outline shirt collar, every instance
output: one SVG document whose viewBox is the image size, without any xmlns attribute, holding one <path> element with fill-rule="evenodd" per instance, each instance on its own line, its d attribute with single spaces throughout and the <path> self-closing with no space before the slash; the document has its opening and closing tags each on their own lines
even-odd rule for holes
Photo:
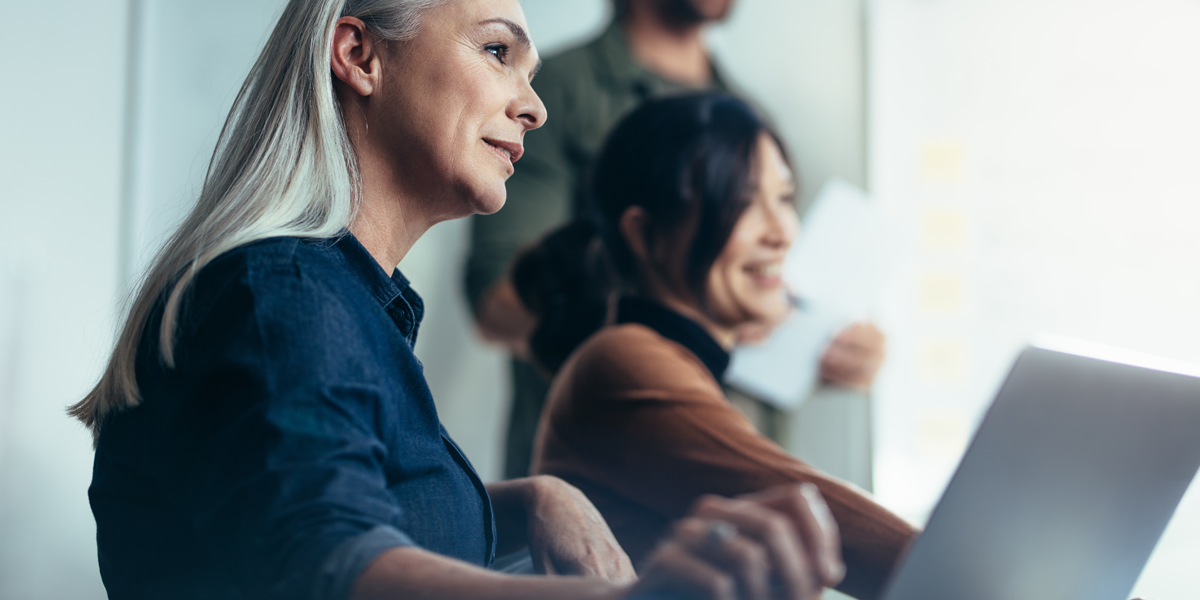
<svg viewBox="0 0 1200 600">
<path fill-rule="evenodd" d="M 636 62 L 629 47 L 623 30 L 619 21 L 613 20 L 595 42 L 594 46 L 605 69 L 602 70 L 612 86 L 619 88 L 632 88 L 645 99 L 694 90 L 705 89 L 723 91 L 733 91 L 721 68 L 713 56 L 708 57 L 712 68 L 712 80 L 708 88 L 695 88 L 669 80 L 653 72 Z"/>
<path fill-rule="evenodd" d="M 685 347 L 699 358 L 718 382 L 723 382 L 725 373 L 730 361 L 730 354 L 713 339 L 699 324 L 656 302 L 641 297 L 627 296 L 620 300 L 617 311 L 617 323 L 635 323 L 647 326 L 655 331 L 660 335 Z"/>
<path fill-rule="evenodd" d="M 394 269 L 390 277 L 352 233 L 346 232 L 338 237 L 317 242 L 337 262 L 350 272 L 380 304 L 394 321 L 411 348 L 415 346 L 418 330 L 424 315 L 424 304 L 422 299 L 399 270 Z"/>
</svg>

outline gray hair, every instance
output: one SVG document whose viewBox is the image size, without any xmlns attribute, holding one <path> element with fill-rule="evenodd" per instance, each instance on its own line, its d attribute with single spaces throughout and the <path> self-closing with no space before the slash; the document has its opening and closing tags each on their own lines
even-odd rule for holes
<svg viewBox="0 0 1200 600">
<path fill-rule="evenodd" d="M 330 56 L 336 19 L 345 16 L 361 18 L 370 33 L 386 41 L 404 41 L 416 35 L 423 12 L 448 0 L 290 0 L 237 96 L 216 144 L 197 205 L 159 252 L 133 296 L 129 311 L 103 376 L 90 393 L 67 411 L 98 435 L 103 418 L 111 411 L 134 407 L 141 401 L 135 370 L 138 345 L 154 309 L 165 299 L 159 335 L 162 364 L 174 368 L 174 344 L 178 316 L 188 286 L 203 267 L 228 250 L 262 239 L 279 236 L 325 238 L 338 235 L 350 226 L 359 205 L 361 181 L 357 158 L 350 143 L 335 94 Z"/>
</svg>

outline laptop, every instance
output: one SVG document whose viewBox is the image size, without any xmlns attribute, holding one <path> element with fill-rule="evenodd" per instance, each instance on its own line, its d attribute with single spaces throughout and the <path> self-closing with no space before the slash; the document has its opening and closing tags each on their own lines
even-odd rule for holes
<svg viewBox="0 0 1200 600">
<path fill-rule="evenodd" d="M 1200 368 L 1077 342 L 1051 339 L 1023 350 L 987 413 L 925 529 L 908 551 L 887 585 L 883 600 L 1127 600 L 1144 566 L 1200 465 Z"/>
</svg>

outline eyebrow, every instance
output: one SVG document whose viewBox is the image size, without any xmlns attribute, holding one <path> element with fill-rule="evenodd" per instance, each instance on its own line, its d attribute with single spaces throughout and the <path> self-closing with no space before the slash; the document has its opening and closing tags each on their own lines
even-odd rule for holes
<svg viewBox="0 0 1200 600">
<path fill-rule="evenodd" d="M 532 49 L 532 42 L 526 31 L 518 24 L 510 20 L 502 18 L 494 18 L 486 20 L 480 22 L 479 25 L 498 24 L 506 26 L 512 33 L 516 39 L 517 43 L 527 50 Z M 537 74 L 541 69 L 543 61 L 539 60 L 536 66 L 531 72 L 531 78 Z"/>
</svg>

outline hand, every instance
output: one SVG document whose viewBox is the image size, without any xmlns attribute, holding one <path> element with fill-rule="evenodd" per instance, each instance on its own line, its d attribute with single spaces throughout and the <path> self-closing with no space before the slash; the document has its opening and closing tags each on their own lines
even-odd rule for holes
<svg viewBox="0 0 1200 600">
<path fill-rule="evenodd" d="M 485 291 L 479 302 L 475 319 L 478 332 L 485 341 L 502 345 L 512 354 L 524 360 L 529 360 L 531 356 L 528 346 L 528 340 L 537 325 L 537 317 L 529 312 L 522 302 L 511 282 L 505 279 Z"/>
<path fill-rule="evenodd" d="M 885 335 L 869 322 L 859 322 L 851 325 L 839 333 L 834 338 L 820 360 L 820 374 L 822 379 L 835 384 L 864 392 L 869 390 L 885 356 Z"/>
<path fill-rule="evenodd" d="M 630 597 L 644 594 L 682 592 L 691 597 L 719 600 L 769 600 L 780 598 L 791 600 L 813 600 L 819 597 L 823 587 L 837 585 L 844 573 L 837 528 L 819 492 L 810 484 L 786 486 L 735 499 L 706 496 L 697 501 L 689 516 L 676 524 L 672 537 L 665 541 L 648 561 L 642 579 L 632 590 Z"/>
<path fill-rule="evenodd" d="M 600 513 L 580 490 L 555 477 L 539 476 L 530 478 L 531 492 L 528 498 L 527 535 L 535 569 L 543 574 L 594 576 L 618 582 L 633 582 L 637 577 L 629 558 L 617 541 Z"/>
</svg>

